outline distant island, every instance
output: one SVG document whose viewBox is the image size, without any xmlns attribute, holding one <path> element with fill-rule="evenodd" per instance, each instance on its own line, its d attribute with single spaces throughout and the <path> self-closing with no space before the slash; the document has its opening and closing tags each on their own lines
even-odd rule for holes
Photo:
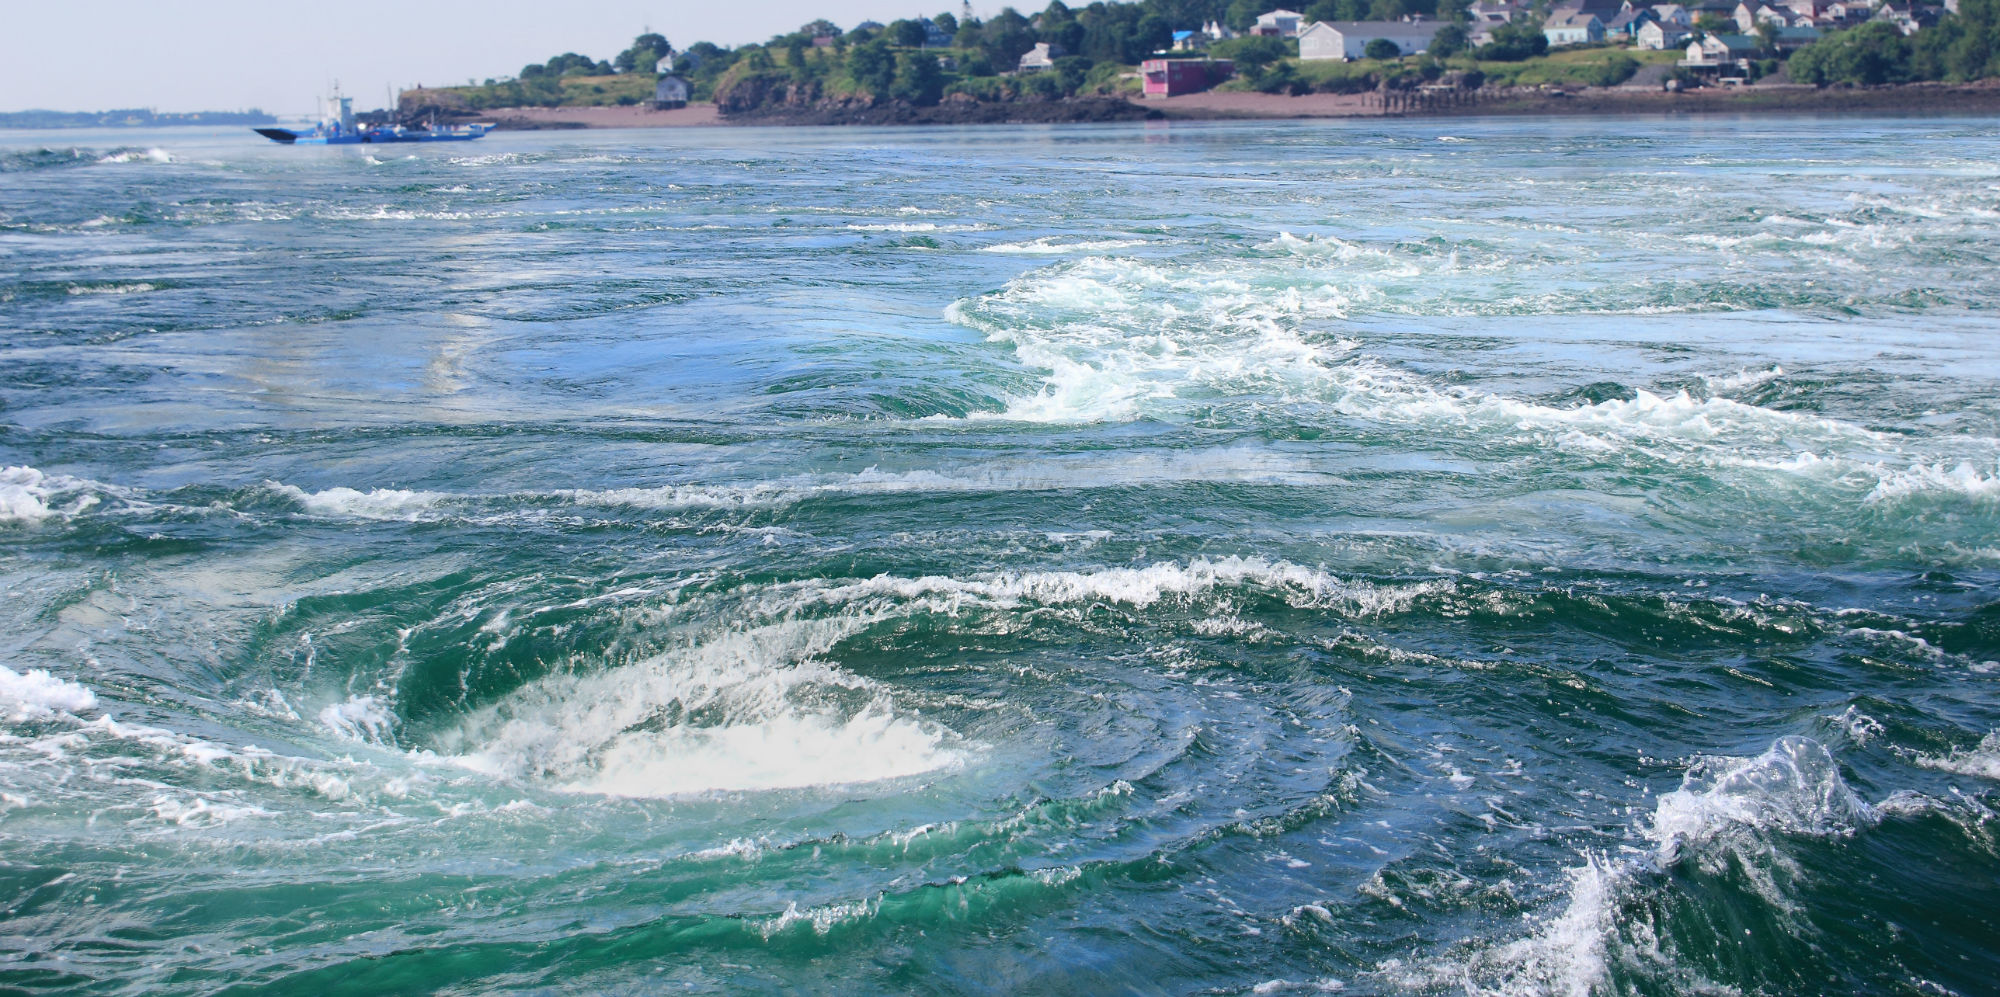
<svg viewBox="0 0 2000 997">
<path fill-rule="evenodd" d="M 1609 110 L 2000 110 L 2000 0 L 1688 0 L 1678 3 L 1610 0 L 1316 0 L 1298 12 L 1266 0 L 1133 0 L 1072 8 L 1058 0 L 1031 16 L 1009 7 L 984 21 L 964 12 L 841 28 L 821 18 L 770 40 L 731 48 L 700 41 L 680 51 L 650 31 L 610 61 L 569 52 L 480 83 L 405 91 L 397 112 L 408 119 L 494 118 L 505 128 L 720 122 L 801 124 L 1112 120 L 1142 117 L 1283 117 L 1407 113 L 1597 113 Z"/>
<path fill-rule="evenodd" d="M 275 124 L 276 118 L 259 110 L 220 112 L 216 111 L 165 113 L 147 109 L 121 109 L 95 112 L 67 112 L 44 110 L 31 110 L 15 112 L 0 112 L 0 129 L 47 129 L 113 127 L 203 126 L 257 126 Z"/>
</svg>

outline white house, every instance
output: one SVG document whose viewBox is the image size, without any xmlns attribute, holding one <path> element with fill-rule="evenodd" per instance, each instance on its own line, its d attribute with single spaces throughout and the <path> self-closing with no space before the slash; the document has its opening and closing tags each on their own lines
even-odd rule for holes
<svg viewBox="0 0 2000 997">
<path fill-rule="evenodd" d="M 1053 68 L 1054 60 L 1066 53 L 1060 45 L 1044 42 L 1035 44 L 1033 48 L 1021 56 L 1018 63 L 1018 71 L 1023 73 L 1040 71 Z"/>
<path fill-rule="evenodd" d="M 1303 15 L 1295 11 L 1279 9 L 1260 15 L 1252 32 L 1258 36 L 1294 37 L 1300 34 Z"/>
<path fill-rule="evenodd" d="M 1441 26 L 1441 22 L 1376 21 L 1372 22 L 1315 22 L 1299 34 L 1301 60 L 1332 59 L 1350 60 L 1364 57 L 1368 44 L 1380 38 L 1396 44 L 1402 56 L 1425 52 Z"/>
<path fill-rule="evenodd" d="M 1594 13 L 1576 12 L 1553 17 L 1544 24 L 1544 32 L 1550 47 L 1601 42 L 1605 39 L 1605 25 Z"/>
<path fill-rule="evenodd" d="M 1756 54 L 1758 40 L 1741 35 L 1710 35 L 1689 43 L 1686 50 L 1686 57 L 1678 65 L 1691 68 L 1717 68 L 1740 67 Z"/>
<path fill-rule="evenodd" d="M 1662 21 L 1651 21 L 1641 27 L 1636 35 L 1635 42 L 1637 48 L 1659 51 L 1679 47 L 1690 32 L 1687 28 Z"/>
<path fill-rule="evenodd" d="M 1791 26 L 1792 20 L 1787 11 L 1772 7 L 1760 2 L 1756 3 L 1745 2 L 1738 4 L 1733 14 L 1733 19 L 1742 33 L 1747 34 L 1755 33 L 1759 24 L 1770 23 L 1779 28 Z"/>
</svg>

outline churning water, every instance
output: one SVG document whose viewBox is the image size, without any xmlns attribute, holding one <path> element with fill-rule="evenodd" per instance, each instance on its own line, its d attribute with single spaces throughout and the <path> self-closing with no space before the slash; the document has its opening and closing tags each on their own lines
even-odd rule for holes
<svg viewBox="0 0 2000 997">
<path fill-rule="evenodd" d="M 240 131 L 15 136 L 0 163 L 0 987 L 9 991 L 208 992 L 233 984 L 314 993 L 557 991 L 1664 993 L 1994 992 L 2000 962 L 2000 130 L 1991 121 L 1762 118 L 505 134 L 459 149 L 281 149 Z"/>
</svg>

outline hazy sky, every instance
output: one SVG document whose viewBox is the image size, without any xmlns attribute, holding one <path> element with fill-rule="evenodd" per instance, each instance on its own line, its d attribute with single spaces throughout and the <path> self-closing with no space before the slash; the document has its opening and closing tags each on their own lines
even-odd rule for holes
<svg viewBox="0 0 2000 997">
<path fill-rule="evenodd" d="M 448 84 L 515 73 L 524 65 L 567 50 L 609 60 L 648 25 L 680 48 L 702 39 L 729 45 L 766 39 L 824 15 L 841 25 L 960 10 L 959 0 L 653 0 L 585 0 L 569 3 L 540 0 L 359 0 L 311 5 L 263 0 L 9 0 L 0 19 L 0 109 L 94 110 L 140 106 L 172 111 L 260 108 L 278 115 L 309 114 L 328 83 L 336 78 L 360 109 L 382 105 L 389 85 Z M 974 0 L 981 17 L 997 11 L 1003 3 Z"/>
</svg>

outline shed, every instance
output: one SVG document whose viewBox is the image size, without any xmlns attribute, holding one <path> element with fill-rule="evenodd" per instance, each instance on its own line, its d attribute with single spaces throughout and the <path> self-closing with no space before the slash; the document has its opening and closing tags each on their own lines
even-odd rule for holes
<svg viewBox="0 0 2000 997">
<path fill-rule="evenodd" d="M 655 93 L 651 106 L 655 109 L 672 109 L 684 107 L 688 104 L 691 93 L 691 87 L 688 80 L 678 75 L 669 74 L 660 77 L 656 82 Z"/>
<path fill-rule="evenodd" d="M 1228 78 L 1233 72 L 1233 63 L 1228 60 L 1158 58 L 1145 61 L 1140 66 L 1144 93 L 1148 97 L 1168 97 L 1204 91 L 1215 83 Z"/>
</svg>

